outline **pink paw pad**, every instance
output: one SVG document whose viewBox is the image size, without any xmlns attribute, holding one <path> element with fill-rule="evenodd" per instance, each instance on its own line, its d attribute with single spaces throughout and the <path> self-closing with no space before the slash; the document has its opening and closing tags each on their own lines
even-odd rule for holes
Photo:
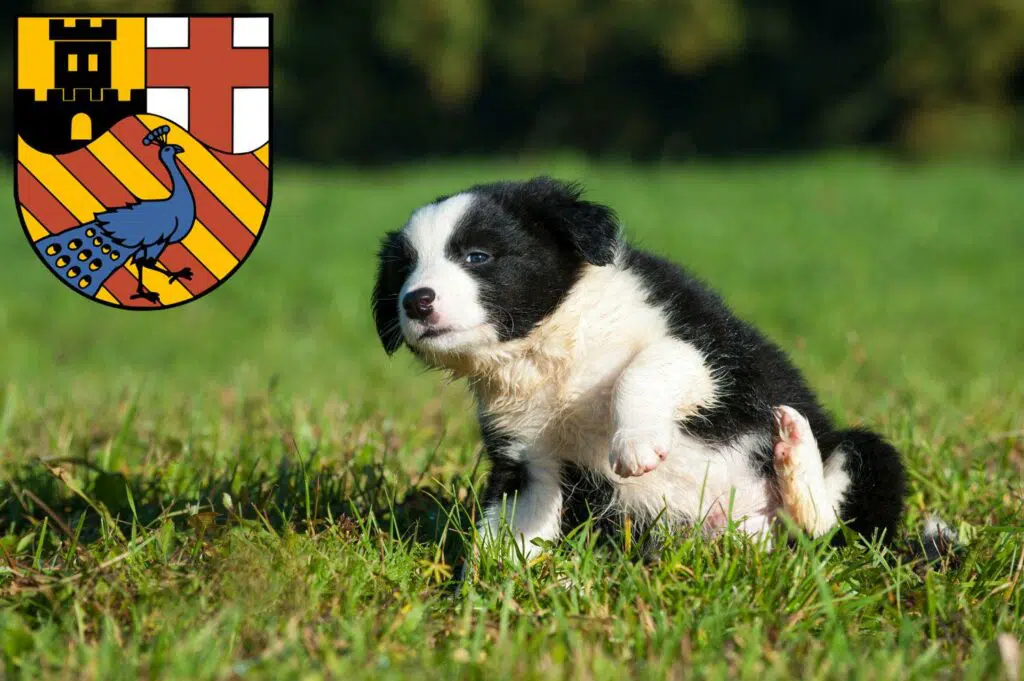
<svg viewBox="0 0 1024 681">
<path fill-rule="evenodd" d="M 781 406 L 774 409 L 775 430 L 773 434 L 774 445 L 773 449 L 777 464 L 790 464 L 795 450 L 798 447 L 812 439 L 809 425 L 806 421 L 796 410 L 786 406 Z"/>
<path fill-rule="evenodd" d="M 789 407 L 782 406 L 774 409 L 774 414 L 776 426 L 775 437 L 782 442 L 785 442 L 791 445 L 799 445 L 804 437 L 802 431 L 804 427 L 803 419 L 796 411 Z"/>
<path fill-rule="evenodd" d="M 668 457 L 669 449 L 664 443 L 654 439 L 622 437 L 613 438 L 609 460 L 613 472 L 621 478 L 637 477 L 645 475 L 656 469 Z"/>
</svg>

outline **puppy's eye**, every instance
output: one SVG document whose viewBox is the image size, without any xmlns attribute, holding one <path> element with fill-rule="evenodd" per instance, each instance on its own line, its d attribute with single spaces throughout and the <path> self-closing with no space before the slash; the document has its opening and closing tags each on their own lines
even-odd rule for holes
<svg viewBox="0 0 1024 681">
<path fill-rule="evenodd" d="M 465 255 L 465 263 L 472 265 L 480 265 L 488 262 L 491 258 L 490 254 L 480 251 L 471 251 Z"/>
</svg>

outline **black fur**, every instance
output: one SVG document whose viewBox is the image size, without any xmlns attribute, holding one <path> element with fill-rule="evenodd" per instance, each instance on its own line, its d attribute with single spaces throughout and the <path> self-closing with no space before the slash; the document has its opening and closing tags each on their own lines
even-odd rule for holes
<svg viewBox="0 0 1024 681">
<path fill-rule="evenodd" d="M 480 284 L 482 301 L 490 322 L 498 329 L 500 340 L 505 341 L 524 336 L 555 309 L 575 282 L 584 262 L 596 265 L 611 264 L 618 233 L 615 215 L 610 209 L 581 200 L 581 188 L 547 178 L 537 178 L 524 182 L 506 182 L 478 185 L 466 190 L 479 197 L 457 227 L 448 246 L 448 256 L 457 263 L 473 248 L 482 248 L 495 257 L 489 264 L 468 270 Z"/>
<path fill-rule="evenodd" d="M 518 460 L 510 454 L 510 448 L 515 444 L 513 439 L 500 431 L 485 417 L 480 417 L 481 434 L 485 451 L 491 464 L 487 487 L 481 500 L 484 508 L 489 508 L 502 503 L 502 498 L 506 496 L 510 511 L 516 493 L 521 493 L 529 483 L 527 467 L 524 462 Z"/>
<path fill-rule="evenodd" d="M 588 263 L 601 266 L 611 264 L 619 232 L 616 216 L 611 209 L 582 199 L 582 188 L 579 184 L 562 182 L 548 177 L 539 177 L 523 182 L 503 182 L 473 186 L 469 192 L 485 196 L 497 205 L 521 227 L 534 233 L 548 234 L 564 247 L 569 247 Z"/>
<path fill-rule="evenodd" d="M 556 308 L 575 282 L 586 256 L 574 243 L 568 231 L 569 223 L 559 211 L 565 209 L 557 204 L 547 206 L 540 204 L 526 208 L 531 200 L 544 201 L 546 197 L 523 187 L 502 184 L 476 187 L 472 191 L 480 197 L 460 220 L 447 244 L 446 257 L 459 264 L 470 251 L 481 250 L 493 257 L 483 265 L 465 267 L 479 285 L 481 304 L 487 312 L 488 322 L 498 330 L 499 339 L 505 341 L 525 336 Z M 528 212 L 535 217 L 529 219 L 522 217 Z"/>
<path fill-rule="evenodd" d="M 397 351 L 403 344 L 403 337 L 399 325 L 398 298 L 401 287 L 415 266 L 416 254 L 400 231 L 393 231 L 384 236 L 378 254 L 378 269 L 376 282 L 372 296 L 371 303 L 378 336 L 386 352 L 390 355 Z"/>
<path fill-rule="evenodd" d="M 884 532 L 886 544 L 895 538 L 899 522 L 902 516 L 906 489 L 905 472 L 898 451 L 879 435 L 865 429 L 851 429 L 816 434 L 819 446 L 825 458 L 840 448 L 846 453 L 845 468 L 851 478 L 852 483 L 839 514 L 849 527 L 859 534 L 870 537 L 877 532 Z M 836 538 L 841 544 L 841 535 L 837 534 Z"/>
<path fill-rule="evenodd" d="M 840 515 L 854 530 L 869 537 L 877 531 L 884 531 L 887 540 L 894 540 L 905 497 L 904 469 L 898 452 L 880 436 L 865 430 L 836 431 L 834 424 L 785 352 L 749 324 L 736 317 L 716 293 L 677 265 L 644 252 L 627 249 L 624 266 L 640 278 L 649 292 L 648 302 L 666 311 L 672 335 L 697 347 L 712 366 L 722 391 L 717 405 L 678 425 L 686 432 L 709 443 L 724 444 L 741 435 L 752 432 L 773 432 L 772 408 L 783 404 L 794 408 L 807 418 L 825 462 L 841 447 L 846 454 L 845 468 L 853 481 Z M 774 476 L 771 451 L 766 448 L 761 454 L 761 469 L 766 476 Z"/>
</svg>

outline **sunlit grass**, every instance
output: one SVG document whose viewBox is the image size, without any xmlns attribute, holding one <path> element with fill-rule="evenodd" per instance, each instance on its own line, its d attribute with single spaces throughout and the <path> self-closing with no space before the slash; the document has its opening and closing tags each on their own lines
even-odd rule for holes
<svg viewBox="0 0 1024 681">
<path fill-rule="evenodd" d="M 12 207 L 0 231 L 2 386 L 0 398 L 0 656 L 5 676 L 29 679 L 554 678 L 998 678 L 1003 672 L 996 636 L 1024 637 L 1024 486 L 1024 279 L 1019 272 L 1024 246 L 1024 168 L 897 167 L 870 160 L 837 158 L 786 163 L 634 169 L 559 159 L 412 166 L 385 172 L 278 170 L 270 222 L 253 256 L 230 282 L 197 303 L 154 315 L 117 311 L 87 302 L 53 280 L 25 244 Z M 368 306 L 377 240 L 421 203 L 478 181 L 542 172 L 585 181 L 592 199 L 615 206 L 632 238 L 691 267 L 788 350 L 841 421 L 868 423 L 893 439 L 907 457 L 912 485 L 907 531 L 895 553 L 860 547 L 836 553 L 819 543 L 768 553 L 733 535 L 716 542 L 685 534 L 675 537 L 653 564 L 640 561 L 625 545 L 599 546 L 583 531 L 527 568 L 487 557 L 460 592 L 451 582 L 475 513 L 473 499 L 486 474 L 469 399 L 461 386 L 446 386 L 403 354 L 388 361 L 377 343 Z M 956 564 L 931 573 L 913 562 L 912 545 L 924 516 L 938 510 L 966 542 Z"/>
</svg>

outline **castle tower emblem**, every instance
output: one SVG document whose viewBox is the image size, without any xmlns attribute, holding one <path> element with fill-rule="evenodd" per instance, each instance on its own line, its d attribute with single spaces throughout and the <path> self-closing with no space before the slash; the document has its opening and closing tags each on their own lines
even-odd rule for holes
<svg viewBox="0 0 1024 681">
<path fill-rule="evenodd" d="M 15 193 L 23 229 L 37 257 L 60 281 L 80 295 L 108 305 L 132 309 L 161 309 L 198 299 L 228 279 L 249 256 L 262 233 L 270 204 L 271 17 L 267 15 L 224 16 L 185 16 L 19 17 L 17 21 L 17 83 L 14 95 L 17 144 Z"/>
<path fill-rule="evenodd" d="M 50 19 L 48 23 L 48 36 L 53 46 L 53 87 L 46 89 L 45 99 L 38 101 L 36 89 L 24 88 L 17 91 L 17 133 L 37 150 L 52 154 L 66 153 L 83 146 L 124 118 L 136 114 L 146 113 L 146 89 L 130 88 L 123 100 L 112 86 L 112 44 L 117 40 L 117 20 L 104 18 L 94 25 L 87 19 L 76 19 L 69 25 L 60 19 Z"/>
</svg>

